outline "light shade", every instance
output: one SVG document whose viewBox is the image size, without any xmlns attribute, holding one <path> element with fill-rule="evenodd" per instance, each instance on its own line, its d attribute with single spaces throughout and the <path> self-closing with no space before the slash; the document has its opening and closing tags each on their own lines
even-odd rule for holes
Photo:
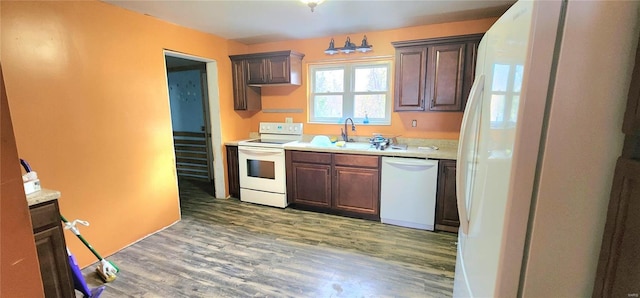
<svg viewBox="0 0 640 298">
<path fill-rule="evenodd" d="M 339 53 L 339 50 L 336 48 L 335 47 L 334 39 L 332 37 L 329 46 L 324 52 L 326 54 L 333 55 Z"/>
<path fill-rule="evenodd" d="M 349 54 L 355 52 L 356 48 L 355 44 L 351 43 L 350 38 L 351 37 L 347 37 L 347 39 L 343 48 L 340 49 L 340 52 Z"/>
<path fill-rule="evenodd" d="M 364 35 L 361 45 L 356 48 L 356 51 L 364 53 L 368 52 L 372 50 L 372 45 L 369 45 L 367 39 L 366 35 Z"/>
<path fill-rule="evenodd" d="M 314 12 L 315 7 L 325 1 L 323 0 L 299 0 L 303 3 L 310 7 L 311 11 Z"/>
</svg>

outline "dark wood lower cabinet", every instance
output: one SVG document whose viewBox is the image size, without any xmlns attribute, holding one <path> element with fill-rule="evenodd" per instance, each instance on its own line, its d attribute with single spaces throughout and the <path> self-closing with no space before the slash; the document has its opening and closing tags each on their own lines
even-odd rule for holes
<svg viewBox="0 0 640 298">
<path fill-rule="evenodd" d="M 440 160 L 439 164 L 438 183 L 438 187 L 436 197 L 436 222 L 435 229 L 450 232 L 458 232 L 459 222 L 456 191 L 456 160 Z"/>
<path fill-rule="evenodd" d="M 329 213 L 374 220 L 379 220 L 380 164 L 378 156 L 373 156 L 297 151 L 286 150 L 287 168 L 287 194 L 288 200 L 292 207 L 302 209 Z"/>
<path fill-rule="evenodd" d="M 610 199 L 608 212 L 593 295 L 593 297 L 634 297 L 640 294 L 640 248 L 640 218 L 636 213 L 640 208 L 640 161 L 620 158 L 617 164 Z"/>
<path fill-rule="evenodd" d="M 75 292 L 72 279 L 71 270 L 68 262 L 68 258 L 63 230 L 60 219 L 59 211 L 57 200 L 54 200 L 31 206 L 30 211 L 40 268 L 45 293 L 45 297 L 75 297 Z"/>
<path fill-rule="evenodd" d="M 239 166 L 238 151 L 238 146 L 226 145 L 227 159 L 227 167 L 229 195 L 235 198 L 240 198 Z"/>
<path fill-rule="evenodd" d="M 330 208 L 331 206 L 331 165 L 319 164 L 293 163 L 292 172 L 292 185 L 292 202 L 306 205 Z"/>
<path fill-rule="evenodd" d="M 627 98 L 627 105 L 624 117 L 622 132 L 626 135 L 622 153 L 618 159 L 615 170 L 601 248 L 592 297 L 638 297 L 640 293 L 640 220 L 638 213 L 640 208 L 640 70 L 640 40 L 637 45 L 635 63 Z"/>
<path fill-rule="evenodd" d="M 358 168 L 339 166 L 335 166 L 335 181 L 333 189 L 333 193 L 334 203 L 333 208 L 344 211 L 370 215 L 374 217 L 379 217 L 379 194 L 380 188 L 379 184 L 380 178 L 379 169 Z"/>
</svg>

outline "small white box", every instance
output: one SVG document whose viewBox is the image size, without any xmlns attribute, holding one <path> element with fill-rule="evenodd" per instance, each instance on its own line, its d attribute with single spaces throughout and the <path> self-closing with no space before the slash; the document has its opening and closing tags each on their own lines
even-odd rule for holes
<svg viewBox="0 0 640 298">
<path fill-rule="evenodd" d="M 39 179 L 35 179 L 37 180 L 33 180 L 26 182 L 22 183 L 24 184 L 25 194 L 28 195 L 30 194 L 41 190 L 41 187 Z"/>
</svg>

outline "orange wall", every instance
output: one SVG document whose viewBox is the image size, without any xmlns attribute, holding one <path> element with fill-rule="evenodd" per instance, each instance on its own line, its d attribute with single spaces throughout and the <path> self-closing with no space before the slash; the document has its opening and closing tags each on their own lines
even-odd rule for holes
<svg viewBox="0 0 640 298">
<path fill-rule="evenodd" d="M 2 71 L 0 66 L 0 125 L 1 129 L 0 138 L 1 143 L 0 198 L 0 297 L 43 297 L 43 288 L 31 221 L 23 186 L 20 167 L 12 125 L 10 112 L 8 107 Z"/>
<path fill-rule="evenodd" d="M 328 44 L 329 37 L 323 38 L 253 45 L 249 46 L 165 22 L 94 0 L 79 1 L 1 1 L 1 55 L 19 155 L 28 160 L 39 174 L 44 187 L 61 191 L 60 208 L 68 219 L 80 218 L 91 221 L 91 226 L 82 229 L 82 233 L 102 255 L 107 256 L 138 240 L 179 220 L 179 206 L 163 50 L 167 49 L 214 60 L 218 63 L 218 78 L 223 142 L 246 138 L 250 131 L 255 131 L 260 121 L 283 121 L 285 117 L 293 117 L 294 121 L 306 122 L 306 78 L 300 87 L 263 88 L 263 108 L 302 108 L 305 112 L 300 114 L 270 114 L 233 111 L 230 54 L 290 49 L 306 53 L 304 69 L 306 74 L 306 62 L 348 57 L 343 55 L 328 57 L 321 52 Z M 393 113 L 392 126 L 360 126 L 357 134 L 366 135 L 373 131 L 414 137 L 457 138 L 462 113 L 408 113 Z M 365 32 L 375 49 L 367 56 L 390 56 L 394 54 L 392 41 L 484 32 L 496 19 L 414 27 L 391 31 Z M 83 267 L 96 260 L 71 233 L 67 233 L 67 243 Z M 305 125 L 305 133 L 338 133 L 338 125 Z M 411 119 L 418 119 L 418 128 L 409 128 Z M 364 33 L 350 34 L 355 41 L 359 40 Z M 345 40 L 346 36 L 335 36 L 337 44 Z"/>
<path fill-rule="evenodd" d="M 249 45 L 250 52 L 260 52 L 291 49 L 305 54 L 303 61 L 303 84 L 298 87 L 283 86 L 262 88 L 262 103 L 263 109 L 303 109 L 303 113 L 259 113 L 251 119 L 251 128 L 256 130 L 260 121 L 278 121 L 283 122 L 285 117 L 293 117 L 294 122 L 305 122 L 304 132 L 310 134 L 326 134 L 339 135 L 341 125 L 321 124 L 308 124 L 307 86 L 307 64 L 311 62 L 328 61 L 342 59 L 355 60 L 365 57 L 387 56 L 392 58 L 395 52 L 391 42 L 398 41 L 457 35 L 480 33 L 486 32 L 498 18 L 490 18 L 478 20 L 411 27 L 394 30 L 354 33 L 349 35 L 354 43 L 359 44 L 362 38 L 366 34 L 370 44 L 373 44 L 373 51 L 368 53 L 340 54 L 331 56 L 322 53 L 328 46 L 330 37 Z M 437 113 L 421 112 L 393 112 L 391 126 L 367 125 L 358 125 L 357 135 L 370 136 L 372 132 L 401 135 L 405 137 L 428 138 L 458 139 L 463 112 L 451 113 L 441 112 Z M 348 35 L 335 35 L 334 39 L 337 46 L 342 46 Z M 417 120 L 418 127 L 410 127 L 413 119 Z"/>
<path fill-rule="evenodd" d="M 84 1 L 1 1 L 1 56 L 19 156 L 27 160 L 38 173 L 43 187 L 61 191 L 60 209 L 68 219 L 80 218 L 90 221 L 91 226 L 80 228 L 83 235 L 102 255 L 107 256 L 140 239 L 177 221 L 180 217 L 163 49 L 169 49 L 218 61 L 223 140 L 246 138 L 250 122 L 246 115 L 232 112 L 231 68 L 228 53 L 229 46 L 236 51 L 245 47 L 221 38 L 164 22 L 97 1 Z M 67 243 L 83 267 L 96 260 L 74 235 L 66 233 Z"/>
</svg>

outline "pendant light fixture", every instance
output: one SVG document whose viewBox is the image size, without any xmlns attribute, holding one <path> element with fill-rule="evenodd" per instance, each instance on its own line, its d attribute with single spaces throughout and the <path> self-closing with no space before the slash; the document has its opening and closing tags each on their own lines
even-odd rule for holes
<svg viewBox="0 0 640 298">
<path fill-rule="evenodd" d="M 362 40 L 361 45 L 356 48 L 356 51 L 364 53 L 371 51 L 372 45 L 369 45 L 367 39 L 366 35 L 365 34 Z"/>
<path fill-rule="evenodd" d="M 303 3 L 310 7 L 312 13 L 313 12 L 314 12 L 315 7 L 325 1 L 323 0 L 299 0 Z"/>
<path fill-rule="evenodd" d="M 344 47 L 336 48 L 334 40 L 332 37 L 329 46 L 324 52 L 325 54 L 332 55 L 336 54 L 341 53 L 349 54 L 357 51 L 358 52 L 364 53 L 368 52 L 372 50 L 372 46 L 368 42 L 365 34 L 362 41 L 360 46 L 356 46 L 356 44 L 352 43 L 349 36 L 345 42 Z"/>
</svg>

